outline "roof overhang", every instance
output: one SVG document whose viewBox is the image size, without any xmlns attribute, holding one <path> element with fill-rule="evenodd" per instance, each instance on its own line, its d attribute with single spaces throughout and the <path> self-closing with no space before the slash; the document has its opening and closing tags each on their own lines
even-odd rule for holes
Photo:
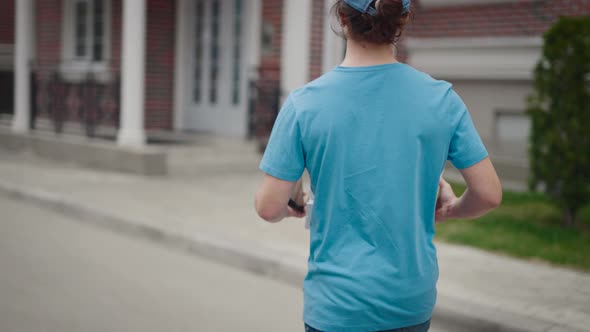
<svg viewBox="0 0 590 332">
<path fill-rule="evenodd" d="M 501 3 L 514 2 L 518 2 L 518 0 L 420 0 L 421 7 L 426 8 L 443 7 L 447 6 L 466 5 L 477 5 L 490 4 Z"/>
<path fill-rule="evenodd" d="M 477 38 L 409 38 L 406 43 L 409 57 L 408 62 L 413 66 L 439 79 L 504 80 L 533 80 L 533 71 L 541 56 L 543 41 L 542 37 L 479 37 Z"/>
</svg>

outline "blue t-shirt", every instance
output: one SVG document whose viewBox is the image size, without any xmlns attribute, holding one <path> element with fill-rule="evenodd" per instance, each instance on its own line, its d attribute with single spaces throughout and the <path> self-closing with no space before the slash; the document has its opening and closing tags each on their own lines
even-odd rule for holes
<svg viewBox="0 0 590 332">
<path fill-rule="evenodd" d="M 308 170 L 315 199 L 310 229 L 311 239 L 307 275 L 304 282 L 304 321 L 314 328 L 325 331 L 372 331 L 392 329 L 419 324 L 431 318 L 436 300 L 436 284 L 438 277 L 436 250 L 433 243 L 435 204 L 439 178 L 448 159 L 459 169 L 469 167 L 487 157 L 487 152 L 475 128 L 465 105 L 449 83 L 437 80 L 404 64 L 395 63 L 364 67 L 338 67 L 289 95 L 276 120 L 260 169 L 271 176 L 288 181 L 298 181 L 304 169 Z"/>
</svg>

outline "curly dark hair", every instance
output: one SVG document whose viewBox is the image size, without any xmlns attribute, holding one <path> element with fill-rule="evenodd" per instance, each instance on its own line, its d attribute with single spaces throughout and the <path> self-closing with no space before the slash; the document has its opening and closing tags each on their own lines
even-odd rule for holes
<svg viewBox="0 0 590 332">
<path fill-rule="evenodd" d="M 374 16 L 367 13 L 362 13 L 350 6 L 343 0 L 338 0 L 333 7 L 333 11 L 342 27 L 346 27 L 346 33 L 340 33 L 341 36 L 360 42 L 364 42 L 374 44 L 395 44 L 402 34 L 404 27 L 412 13 L 405 11 L 402 0 L 383 0 L 373 1 L 372 5 L 378 13 Z"/>
</svg>

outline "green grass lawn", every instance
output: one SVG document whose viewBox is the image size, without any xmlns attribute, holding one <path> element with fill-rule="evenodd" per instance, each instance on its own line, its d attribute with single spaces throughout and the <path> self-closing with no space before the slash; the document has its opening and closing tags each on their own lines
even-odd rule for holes
<svg viewBox="0 0 590 332">
<path fill-rule="evenodd" d="M 437 239 L 447 242 L 467 245 L 514 256 L 534 260 L 539 260 L 559 265 L 590 271 L 590 206 L 582 210 L 576 228 L 565 228 L 561 226 L 561 212 L 545 195 L 536 193 L 526 193 L 504 192 L 502 205 L 498 209 L 477 220 L 458 220 L 448 221 L 437 225 Z M 466 187 L 456 184 L 452 185 L 458 196 Z"/>
</svg>

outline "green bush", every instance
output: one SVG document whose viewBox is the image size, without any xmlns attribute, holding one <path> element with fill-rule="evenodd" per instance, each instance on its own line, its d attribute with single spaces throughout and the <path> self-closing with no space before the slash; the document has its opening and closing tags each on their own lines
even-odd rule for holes
<svg viewBox="0 0 590 332">
<path fill-rule="evenodd" d="M 532 190 L 543 188 L 561 207 L 563 214 L 563 220 L 566 225 L 573 225 L 580 208 L 590 202 L 590 16 L 561 18 L 544 36 L 544 45 L 542 57 L 535 70 L 535 92 L 529 99 L 528 112 L 532 120 L 532 129 L 530 139 L 530 159 L 531 173 L 530 186 Z"/>
</svg>

